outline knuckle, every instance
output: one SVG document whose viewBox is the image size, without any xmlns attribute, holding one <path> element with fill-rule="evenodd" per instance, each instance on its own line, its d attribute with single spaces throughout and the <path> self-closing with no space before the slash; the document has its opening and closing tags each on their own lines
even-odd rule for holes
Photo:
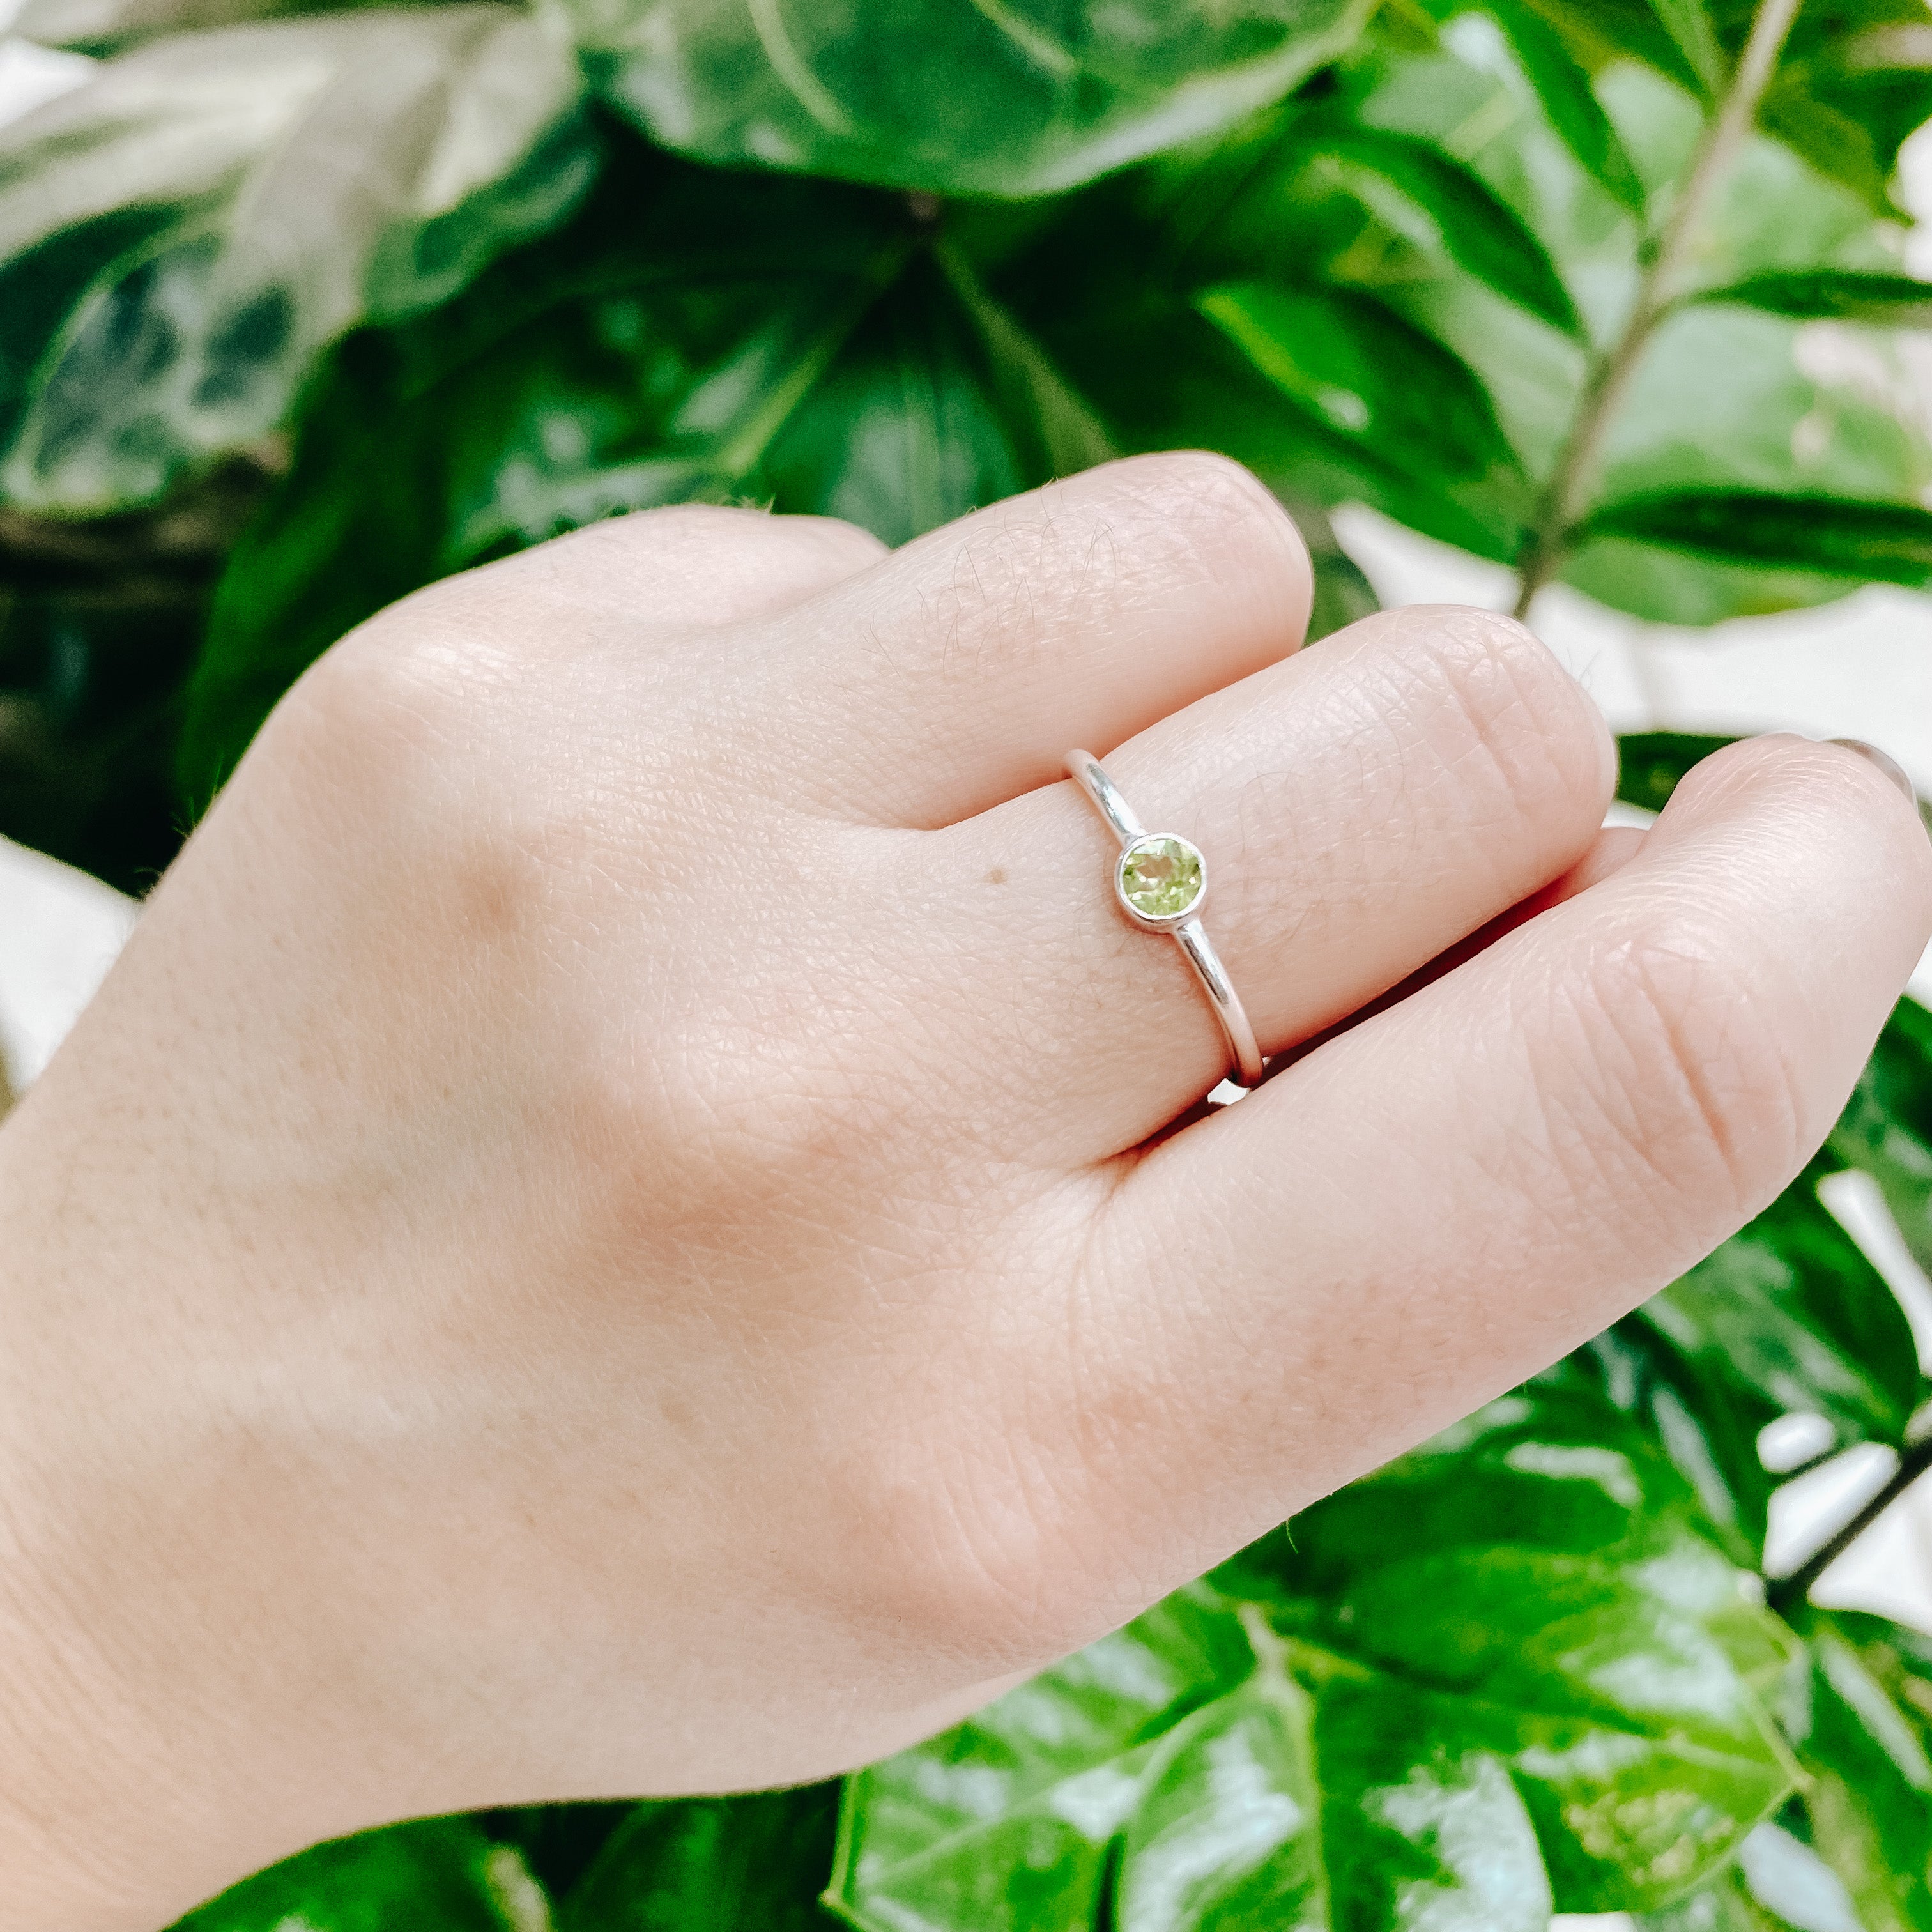
<svg viewBox="0 0 1932 1932">
<path fill-rule="evenodd" d="M 1568 1142 L 1591 1170 L 1590 1183 L 1630 1186 L 1658 1218 L 1659 1232 L 1702 1243 L 1714 1241 L 1768 1202 L 1806 1155 L 1807 1110 L 1774 1009 L 1777 1001 L 1758 975 L 1740 973 L 1720 934 L 1678 916 L 1668 927 L 1630 933 L 1604 950 L 1594 962 L 1579 996 L 1580 1022 L 1588 1064 L 1588 1100 L 1569 1124 Z"/>
<path fill-rule="evenodd" d="M 1883 836 L 1902 826 L 1914 856 L 1932 848 L 1911 836 L 1910 822 L 1898 812 L 1898 791 L 1868 760 L 1840 744 L 1822 743 L 1784 732 L 1742 740 L 1715 751 L 1691 770 L 1678 788 L 1684 801 L 1762 802 L 1767 794 L 1784 796 L 1790 808 L 1814 815 L 1820 822 L 1857 820 L 1862 836 Z"/>
<path fill-rule="evenodd" d="M 1457 808 L 1489 822 L 1514 822 L 1567 838 L 1578 829 L 1594 830 L 1610 784 L 1605 727 L 1593 701 L 1544 644 L 1514 618 L 1472 607 L 1434 605 L 1394 614 L 1396 650 L 1422 686 L 1416 726 L 1451 785 Z"/>
<path fill-rule="evenodd" d="M 351 634 L 310 665 L 277 708 L 272 724 L 285 752 L 311 765 L 388 769 L 400 742 L 422 742 L 438 722 L 444 692 L 434 678 L 424 678 L 412 652 L 399 642 L 392 628 L 372 624 Z"/>
<path fill-rule="evenodd" d="M 758 533 L 775 520 L 768 512 L 741 506 L 682 503 L 658 506 L 626 512 L 589 524 L 559 540 L 560 545 L 584 551 L 602 547 L 616 547 L 630 550 L 653 545 L 670 546 L 708 543 L 720 538 L 731 541 Z"/>
<path fill-rule="evenodd" d="M 278 728 L 309 755 L 380 771 L 392 767 L 399 754 L 446 743 L 454 725 L 488 674 L 472 638 L 463 628 L 446 622 L 434 593 L 381 614 L 342 640 L 308 669 L 278 709 Z"/>
<path fill-rule="evenodd" d="M 890 546 L 872 531 L 847 520 L 829 516 L 800 514 L 766 518 L 770 529 L 790 541 L 810 545 L 838 559 L 849 560 L 855 568 L 873 562 L 890 554 Z"/>
<path fill-rule="evenodd" d="M 586 526 L 541 551 L 525 553 L 530 568 L 569 573 L 574 593 L 596 604 L 610 599 L 632 626 L 640 608 L 671 625 L 728 625 L 769 615 L 877 561 L 886 547 L 858 526 L 832 518 L 777 515 L 760 508 L 700 504 L 662 506 Z"/>
<path fill-rule="evenodd" d="M 1180 451 L 1141 457 L 1114 466 L 1122 492 L 1140 511 L 1152 533 L 1196 548 L 1207 544 L 1220 562 L 1248 562 L 1264 571 L 1278 571 L 1284 566 L 1304 576 L 1310 569 L 1306 548 L 1298 530 L 1284 507 L 1250 470 L 1231 459 L 1210 452 Z"/>
</svg>

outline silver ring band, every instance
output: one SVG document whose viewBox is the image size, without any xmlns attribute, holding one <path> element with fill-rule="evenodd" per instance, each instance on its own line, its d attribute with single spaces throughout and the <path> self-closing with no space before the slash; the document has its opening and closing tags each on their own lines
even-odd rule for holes
<svg viewBox="0 0 1932 1932">
<path fill-rule="evenodd" d="M 1207 864 L 1198 848 L 1178 835 L 1150 833 L 1126 803 L 1098 760 L 1091 753 L 1076 748 L 1066 754 L 1065 767 L 1116 836 L 1122 850 L 1112 874 L 1116 902 L 1126 917 L 1143 929 L 1171 934 L 1198 980 L 1222 1028 L 1234 1066 L 1228 1078 L 1251 1088 L 1263 1078 L 1264 1065 L 1253 1029 L 1198 916 L 1207 890 Z"/>
</svg>

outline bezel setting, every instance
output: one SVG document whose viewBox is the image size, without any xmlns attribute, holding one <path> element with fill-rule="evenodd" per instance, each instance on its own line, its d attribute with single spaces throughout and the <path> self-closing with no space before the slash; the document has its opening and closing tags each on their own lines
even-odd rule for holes
<svg viewBox="0 0 1932 1932">
<path fill-rule="evenodd" d="M 1150 931 L 1170 932 L 1198 914 L 1206 898 L 1208 880 L 1206 858 L 1192 841 L 1173 832 L 1150 832 L 1133 838 L 1121 848 L 1113 874 L 1115 896 L 1120 909 L 1136 925 Z M 1192 862 L 1198 880 L 1192 895 L 1175 910 L 1149 912 L 1136 904 L 1130 896 L 1127 876 L 1138 856 L 1153 848 L 1179 847 L 1184 862 Z"/>
</svg>

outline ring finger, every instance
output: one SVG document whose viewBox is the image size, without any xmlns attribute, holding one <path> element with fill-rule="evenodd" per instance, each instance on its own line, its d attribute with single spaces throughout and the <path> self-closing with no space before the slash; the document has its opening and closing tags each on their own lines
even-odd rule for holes
<svg viewBox="0 0 1932 1932">
<path fill-rule="evenodd" d="M 1519 625 L 1480 610 L 1420 606 L 1378 616 L 1194 703 L 1104 754 L 1108 773 L 1148 826 L 1190 838 L 1210 862 L 1207 926 L 1267 1054 L 1276 1053 L 1330 1026 L 1568 869 L 1594 838 L 1614 784 L 1614 746 L 1596 706 L 1545 648 Z M 1204 994 L 1171 940 L 1131 926 L 1115 906 L 1109 880 L 1118 843 L 1075 784 L 1068 782 L 1036 790 L 919 841 L 914 865 L 935 941 L 961 964 L 955 994 L 931 1010 L 937 1023 L 997 1021 L 998 1052 L 967 1056 L 974 1106 L 985 1106 L 990 1085 L 1042 1131 L 1035 1150 L 1051 1159 L 1094 1160 L 1138 1143 L 1202 1094 L 1228 1066 L 1227 1046 Z"/>
</svg>

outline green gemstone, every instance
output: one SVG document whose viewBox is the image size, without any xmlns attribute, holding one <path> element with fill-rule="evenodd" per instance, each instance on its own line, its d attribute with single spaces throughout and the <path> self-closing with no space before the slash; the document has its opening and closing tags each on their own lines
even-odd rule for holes
<svg viewBox="0 0 1932 1932">
<path fill-rule="evenodd" d="M 1138 842 L 1128 849 L 1121 866 L 1120 885 L 1124 898 L 1137 911 L 1150 918 L 1167 918 L 1186 913 L 1200 900 L 1204 884 L 1201 854 L 1185 840 L 1156 835 Z"/>
</svg>

